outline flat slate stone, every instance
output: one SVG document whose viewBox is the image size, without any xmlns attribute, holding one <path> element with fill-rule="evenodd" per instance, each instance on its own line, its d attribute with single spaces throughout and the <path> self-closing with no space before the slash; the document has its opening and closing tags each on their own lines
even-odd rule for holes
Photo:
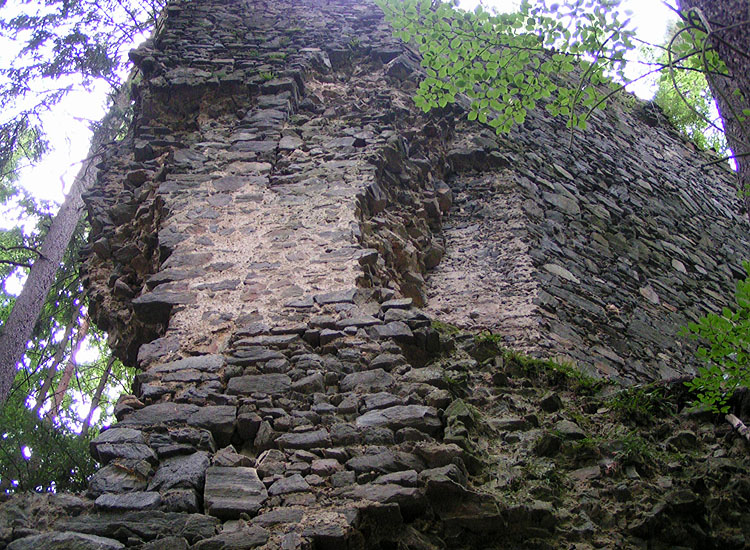
<svg viewBox="0 0 750 550">
<path fill-rule="evenodd" d="M 284 374 L 266 374 L 264 375 L 250 375 L 231 378 L 227 386 L 227 393 L 231 395 L 245 395 L 253 393 L 280 394 L 289 391 L 292 382 L 290 377 Z"/>
<path fill-rule="evenodd" d="M 181 268 L 168 268 L 148 277 L 147 282 L 148 289 L 153 289 L 161 284 L 177 281 L 181 281 L 195 278 L 205 274 L 205 270 L 202 268 L 191 268 L 187 269 Z"/>
<path fill-rule="evenodd" d="M 266 527 L 286 523 L 299 523 L 302 519 L 304 515 L 304 508 L 296 508 L 286 507 L 284 508 L 278 508 L 257 516 L 252 520 L 252 524 Z"/>
<path fill-rule="evenodd" d="M 186 369 L 174 372 L 165 375 L 162 379 L 163 382 L 171 382 L 192 384 L 196 386 L 201 382 L 207 378 L 208 376 L 195 369 Z"/>
<path fill-rule="evenodd" d="M 279 144 L 279 150 L 292 150 L 300 148 L 304 142 L 298 137 L 294 136 L 285 136 L 280 139 Z"/>
<path fill-rule="evenodd" d="M 406 363 L 405 357 L 400 354 L 382 353 L 375 357 L 370 363 L 370 367 L 374 369 L 379 368 L 388 371 L 392 370 L 395 366 L 399 366 Z"/>
<path fill-rule="evenodd" d="M 139 550 L 189 550 L 188 544 L 184 537 L 175 537 L 168 537 L 149 542 L 139 547 Z"/>
<path fill-rule="evenodd" d="M 239 141 L 233 144 L 229 150 L 234 151 L 260 153 L 268 153 L 275 152 L 277 146 L 277 142 L 272 140 L 267 141 Z"/>
<path fill-rule="evenodd" d="M 89 481 L 87 496 L 95 498 L 105 493 L 125 493 L 145 490 L 147 486 L 146 478 L 138 472 L 117 467 L 112 463 L 96 471 Z"/>
<path fill-rule="evenodd" d="M 293 334 L 261 335 L 248 338 L 244 338 L 239 340 L 235 343 L 235 347 L 240 348 L 254 347 L 258 346 L 265 347 L 287 348 L 291 345 L 300 341 L 299 334 Z"/>
<path fill-rule="evenodd" d="M 316 372 L 293 383 L 292 388 L 293 390 L 301 393 L 310 394 L 317 392 L 323 392 L 325 388 L 324 378 L 321 372 Z"/>
<path fill-rule="evenodd" d="M 91 441 L 90 446 L 93 450 L 97 446 L 103 443 L 146 443 L 143 433 L 139 430 L 128 428 L 122 428 L 117 425 L 101 432 L 95 439 Z"/>
<path fill-rule="evenodd" d="M 121 537 L 122 533 L 134 532 L 144 540 L 153 540 L 173 536 L 184 537 L 190 544 L 215 535 L 219 520 L 204 514 L 164 512 L 157 510 L 122 512 L 114 516 L 107 514 L 81 515 L 73 518 L 63 517 L 57 521 L 56 527 L 62 531 L 84 533 L 101 537 Z M 40 550 L 46 546 L 38 546 L 33 550 Z"/>
<path fill-rule="evenodd" d="M 387 392 L 378 392 L 380 393 L 371 394 L 364 396 L 364 411 L 366 412 L 378 409 L 383 409 L 404 404 L 403 399 Z"/>
<path fill-rule="evenodd" d="M 115 458 L 123 458 L 153 461 L 156 457 L 153 451 L 147 446 L 143 433 L 137 429 L 116 427 L 105 430 L 101 434 L 91 441 L 89 446 L 90 454 L 101 463 L 105 465 Z"/>
<path fill-rule="evenodd" d="M 100 443 L 96 445 L 95 450 L 91 455 L 98 460 L 101 464 L 105 465 L 114 459 L 119 458 L 138 461 L 145 460 L 155 465 L 158 461 L 156 453 L 150 447 L 144 443 Z"/>
<path fill-rule="evenodd" d="M 243 366 L 249 366 L 277 359 L 285 359 L 285 356 L 281 352 L 260 347 L 254 347 L 256 348 L 243 349 L 234 351 L 232 359 L 229 361 L 233 364 L 237 364 Z"/>
<path fill-rule="evenodd" d="M 344 377 L 340 384 L 340 388 L 342 392 L 352 391 L 356 389 L 367 392 L 380 391 L 390 388 L 395 382 L 393 376 L 381 369 L 374 369 L 368 371 L 358 372 L 349 374 Z"/>
<path fill-rule="evenodd" d="M 413 333 L 407 324 L 401 321 L 393 321 L 383 325 L 374 325 L 368 329 L 373 337 L 383 339 L 392 339 L 399 342 L 408 342 L 412 341 L 414 337 Z"/>
<path fill-rule="evenodd" d="M 277 438 L 276 442 L 281 449 L 308 449 L 328 447 L 331 445 L 331 439 L 328 432 L 324 429 L 314 431 L 286 433 Z"/>
<path fill-rule="evenodd" d="M 381 310 L 385 312 L 391 309 L 407 309 L 412 306 L 413 301 L 412 298 L 403 298 L 401 299 L 394 299 L 386 301 L 381 304 Z"/>
<path fill-rule="evenodd" d="M 168 402 L 170 403 L 159 403 L 145 407 L 135 411 L 117 425 L 124 426 L 150 426 L 163 424 L 180 423 L 186 423 L 187 419 L 199 410 L 198 406 L 189 404 Z"/>
<path fill-rule="evenodd" d="M 226 176 L 213 181 L 213 185 L 216 190 L 220 192 L 233 192 L 238 190 L 245 186 L 248 182 L 245 178 L 238 176 Z"/>
<path fill-rule="evenodd" d="M 118 550 L 126 547 L 123 544 L 116 540 L 88 534 L 69 532 L 49 532 L 38 535 L 22 538 L 14 541 L 7 546 L 7 550 Z"/>
<path fill-rule="evenodd" d="M 336 322 L 336 328 L 341 329 L 349 327 L 357 327 L 355 328 L 365 327 L 382 324 L 382 321 L 370 315 L 361 315 L 342 319 Z"/>
<path fill-rule="evenodd" d="M 412 369 L 404 375 L 404 381 L 428 384 L 443 389 L 448 389 L 448 385 L 447 383 L 444 369 L 437 367 L 424 367 L 420 368 Z"/>
<path fill-rule="evenodd" d="M 202 372 L 218 372 L 224 364 L 224 358 L 220 355 L 201 355 L 186 358 L 153 367 L 148 370 L 149 373 L 160 374 L 172 373 L 185 370 L 196 370 Z"/>
<path fill-rule="evenodd" d="M 246 513 L 253 516 L 259 511 L 263 503 L 269 497 L 265 486 L 260 480 L 254 468 L 240 467 L 226 467 L 212 466 L 206 472 L 206 477 L 204 495 L 204 503 L 207 514 L 224 519 L 238 519 L 241 513 Z"/>
<path fill-rule="evenodd" d="M 240 530 L 231 532 L 225 532 L 205 540 L 199 542 L 190 548 L 193 550 L 249 550 L 265 544 L 268 540 L 270 536 L 269 531 L 257 525 L 244 527 Z"/>
<path fill-rule="evenodd" d="M 174 305 L 188 305 L 196 303 L 197 298 L 195 292 L 183 291 L 174 291 L 160 290 L 158 286 L 154 291 L 146 293 L 132 300 L 133 308 L 136 316 L 150 323 L 159 323 L 168 321 L 169 315 Z"/>
<path fill-rule="evenodd" d="M 567 420 L 559 420 L 554 426 L 554 430 L 564 439 L 573 440 L 584 439 L 586 436 L 585 432 L 575 423 Z"/>
<path fill-rule="evenodd" d="M 374 484 L 395 484 L 407 487 L 417 487 L 418 481 L 418 473 L 414 470 L 405 470 L 402 471 L 386 474 L 380 476 L 373 481 Z"/>
<path fill-rule="evenodd" d="M 431 435 L 436 433 L 442 428 L 442 424 L 437 414 L 437 410 L 433 407 L 418 405 L 407 405 L 405 406 L 396 406 L 368 412 L 356 419 L 356 425 L 359 427 L 366 427 L 370 426 L 379 427 L 387 427 L 395 431 L 407 427 L 417 429 Z"/>
<path fill-rule="evenodd" d="M 427 507 L 427 501 L 424 494 L 420 489 L 393 484 L 365 484 L 363 485 L 356 485 L 343 491 L 344 496 L 356 499 L 368 500 L 384 504 L 397 503 L 404 514 L 410 517 L 414 517 L 422 514 Z"/>
<path fill-rule="evenodd" d="M 147 510 L 157 508 L 161 503 L 161 495 L 157 492 L 146 492 L 140 491 L 138 492 L 119 494 L 113 494 L 109 493 L 101 495 L 95 500 L 95 504 L 98 509 L 106 511 Z"/>
<path fill-rule="evenodd" d="M 234 432 L 237 410 L 235 406 L 221 405 L 215 406 L 207 406 L 201 407 L 199 411 L 189 417 L 188 422 L 189 425 L 207 429 L 211 432 L 218 445 L 221 447 L 228 445 Z"/>
<path fill-rule="evenodd" d="M 394 451 L 387 449 L 379 453 L 371 454 L 366 454 L 352 458 L 346 462 L 347 468 L 354 471 L 359 474 L 370 472 L 387 473 L 395 472 L 412 469 L 416 471 L 424 468 L 423 462 L 413 454 L 399 451 Z"/>
<path fill-rule="evenodd" d="M 316 295 L 314 297 L 314 301 L 318 304 L 322 305 L 340 303 L 354 303 L 354 298 L 356 294 L 356 289 L 353 288 L 345 290 Z"/>
<path fill-rule="evenodd" d="M 173 488 L 192 488 L 198 490 L 203 488 L 206 470 L 210 462 L 207 452 L 199 451 L 189 455 L 180 455 L 168 458 L 162 462 L 148 486 L 149 491 L 159 490 L 164 491 Z"/>
<path fill-rule="evenodd" d="M 280 479 L 271 485 L 268 490 L 268 494 L 272 496 L 287 494 L 297 492 L 301 492 L 309 490 L 310 486 L 300 474 L 294 474 L 294 475 Z"/>
</svg>

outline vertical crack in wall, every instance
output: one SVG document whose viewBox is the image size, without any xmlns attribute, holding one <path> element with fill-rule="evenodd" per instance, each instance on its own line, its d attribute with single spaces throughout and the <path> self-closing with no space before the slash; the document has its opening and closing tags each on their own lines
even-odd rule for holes
<svg viewBox="0 0 750 550">
<path fill-rule="evenodd" d="M 540 287 L 530 255 L 529 236 L 512 169 L 502 169 L 483 173 L 460 172 L 448 179 L 453 192 L 454 204 L 441 233 L 445 240 L 446 256 L 430 273 L 428 279 L 428 306 L 426 311 L 442 321 L 467 329 L 486 330 L 499 335 L 507 346 L 527 352 L 538 352 L 542 341 L 539 316 L 536 301 Z"/>
</svg>

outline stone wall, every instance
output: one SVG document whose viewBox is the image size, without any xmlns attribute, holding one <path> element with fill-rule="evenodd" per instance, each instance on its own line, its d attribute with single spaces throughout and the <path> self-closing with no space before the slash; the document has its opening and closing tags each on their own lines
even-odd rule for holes
<svg viewBox="0 0 750 550">
<path fill-rule="evenodd" d="M 735 280 L 746 276 L 740 262 L 747 256 L 749 224 L 737 197 L 735 176 L 710 153 L 699 152 L 679 136 L 656 106 L 628 98 L 594 115 L 588 130 L 571 135 L 562 122 L 537 112 L 508 138 L 495 139 L 490 133 L 470 128 L 457 132 L 461 137 L 447 152 L 454 171 L 449 179 L 457 206 L 442 233 L 447 242 L 447 257 L 430 276 L 428 311 L 446 322 L 500 334 L 510 346 L 572 362 L 590 374 L 625 382 L 672 378 L 693 372 L 692 346 L 677 333 L 682 326 L 732 302 Z M 486 159 L 495 167 L 488 171 Z"/>
<path fill-rule="evenodd" d="M 595 116 L 590 130 L 570 138 L 562 122 L 537 114 L 510 136 L 501 138 L 465 121 L 460 107 L 424 116 L 410 102 L 420 71 L 417 56 L 392 38 L 379 10 L 368 2 L 305 0 L 298 2 L 177 0 L 170 2 L 161 34 L 130 54 L 140 71 L 131 134 L 104 159 L 99 185 L 86 198 L 93 231 L 84 268 L 93 317 L 123 360 L 140 368 L 131 393 L 118 400 L 115 424 L 92 443 L 92 454 L 101 464 L 85 498 L 69 501 L 86 513 L 54 524 L 54 533 L 29 537 L 22 529 L 5 539 L 14 550 L 57 541 L 78 548 L 391 548 L 425 549 L 490 543 L 503 531 L 508 542 L 550 536 L 559 521 L 547 501 L 506 502 L 491 493 L 499 478 L 485 470 L 495 442 L 482 449 L 468 439 L 477 411 L 456 397 L 463 392 L 477 408 L 492 402 L 503 418 L 492 430 L 537 429 L 539 421 L 521 401 L 502 402 L 490 386 L 502 378 L 480 369 L 477 356 L 455 351 L 450 326 L 491 331 L 512 347 L 543 356 L 567 357 L 585 371 L 625 383 L 671 377 L 691 370 L 685 344 L 673 335 L 686 320 L 726 304 L 746 248 L 748 224 L 739 213 L 728 170 L 701 167 L 710 158 L 679 138 L 653 106 L 627 102 Z M 530 446 L 531 436 L 506 441 Z"/>
</svg>

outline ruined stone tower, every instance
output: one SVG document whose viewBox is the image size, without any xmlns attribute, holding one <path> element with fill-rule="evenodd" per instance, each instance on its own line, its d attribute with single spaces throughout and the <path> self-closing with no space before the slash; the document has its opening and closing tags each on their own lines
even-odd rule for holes
<svg viewBox="0 0 750 550">
<path fill-rule="evenodd" d="M 53 534 L 17 539 L 11 550 L 62 541 L 60 548 L 238 549 L 243 548 L 387 549 L 564 547 L 545 542 L 565 520 L 541 493 L 514 503 L 492 495 L 505 474 L 517 466 L 492 459 L 502 445 L 535 445 L 547 422 L 574 440 L 578 435 L 551 400 L 538 415 L 492 388 L 509 383 L 478 356 L 447 356 L 464 349 L 449 336 L 454 327 L 492 333 L 487 340 L 540 357 L 562 358 L 589 375 L 628 384 L 676 377 L 693 371 L 690 351 L 675 332 L 689 320 L 725 305 L 747 248 L 748 223 L 740 213 L 730 173 L 677 135 L 654 106 L 628 99 L 593 117 L 590 130 L 571 139 L 563 123 L 539 112 L 504 139 L 465 119 L 460 106 L 424 116 L 410 100 L 421 74 L 418 57 L 393 38 L 374 4 L 350 0 L 173 0 L 154 39 L 130 54 L 138 69 L 131 135 L 107 154 L 98 186 L 85 198 L 93 232 L 84 270 L 94 318 L 123 360 L 140 368 L 131 394 L 117 402 L 117 423 L 94 440 L 91 451 L 103 466 L 92 478 L 87 496 L 74 502 L 85 514 L 55 522 Z M 484 448 L 469 438 L 478 410 L 492 417 Z"/>
</svg>

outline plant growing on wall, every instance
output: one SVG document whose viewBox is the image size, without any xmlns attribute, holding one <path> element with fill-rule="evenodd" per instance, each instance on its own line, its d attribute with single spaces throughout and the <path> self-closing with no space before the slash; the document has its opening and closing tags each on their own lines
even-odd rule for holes
<svg viewBox="0 0 750 550">
<path fill-rule="evenodd" d="M 420 84 L 414 100 L 425 112 L 455 102 L 457 94 L 466 94 L 471 100 L 468 118 L 488 124 L 500 133 L 509 131 L 514 125 L 523 123 L 528 112 L 542 102 L 550 113 L 567 117 L 569 126 L 585 128 L 587 115 L 577 107 L 604 107 L 607 89 L 599 86 L 610 74 L 624 79 L 625 53 L 632 48 L 632 31 L 625 28 L 617 10 L 609 9 L 617 2 L 594 0 L 572 3 L 522 2 L 518 12 L 493 15 L 479 7 L 472 13 L 455 9 L 451 4 L 426 0 L 378 0 L 397 37 L 415 43 L 420 51 L 427 76 Z M 562 74 L 571 73 L 578 68 L 583 71 L 578 87 L 571 86 L 572 79 L 558 78 Z"/>
<path fill-rule="evenodd" d="M 619 17 L 619 0 L 522 1 L 518 12 L 506 14 L 490 14 L 480 6 L 472 13 L 457 9 L 451 3 L 429 0 L 376 0 L 397 36 L 419 48 L 426 75 L 413 99 L 425 112 L 454 102 L 462 95 L 470 99 L 468 118 L 488 124 L 499 133 L 508 132 L 517 124 L 523 123 L 529 110 L 541 105 L 552 114 L 565 117 L 568 127 L 584 129 L 588 117 L 594 109 L 605 107 L 608 98 L 625 87 L 624 69 L 626 52 L 634 47 L 632 33 Z M 655 61 L 651 69 L 638 78 L 663 71 L 680 98 L 690 104 L 676 75 L 682 71 L 699 71 L 704 75 L 716 100 L 729 144 L 738 167 L 739 191 L 750 189 L 750 77 L 747 3 L 730 0 L 681 0 L 676 10 L 682 19 L 666 49 L 664 59 Z"/>
<path fill-rule="evenodd" d="M 743 265 L 748 275 L 745 279 L 737 283 L 736 294 L 736 309 L 724 308 L 720 314 L 711 313 L 703 317 L 696 323 L 690 323 L 685 333 L 702 342 L 697 351 L 697 356 L 706 362 L 705 366 L 699 368 L 698 376 L 686 384 L 696 394 L 699 402 L 707 406 L 714 412 L 727 413 L 729 409 L 728 401 L 739 387 L 750 387 L 750 262 L 744 262 Z"/>
<path fill-rule="evenodd" d="M 529 110 L 542 106 L 552 115 L 565 117 L 569 128 L 584 129 L 592 110 L 605 107 L 608 98 L 623 89 L 625 53 L 634 47 L 632 32 L 619 17 L 619 0 L 522 1 L 518 12 L 492 15 L 479 6 L 473 13 L 454 8 L 454 4 L 435 0 L 376 0 L 399 38 L 418 47 L 426 75 L 420 84 L 413 100 L 426 112 L 456 102 L 459 95 L 469 99 L 468 118 L 492 126 L 499 135 L 524 122 Z M 750 84 L 750 20 L 746 2 L 730 0 L 679 0 L 676 10 L 681 19 L 672 31 L 672 37 L 644 76 L 660 72 L 660 100 L 686 132 L 720 127 L 708 118 L 710 101 L 716 99 L 727 139 L 738 168 L 739 188 L 750 216 Z M 738 386 L 750 386 L 748 347 L 750 340 L 750 278 L 737 284 L 737 310 L 708 315 L 690 326 L 688 332 L 705 342 L 698 355 L 707 362 L 691 385 L 700 400 L 718 412 L 727 410 L 727 401 Z"/>
</svg>

